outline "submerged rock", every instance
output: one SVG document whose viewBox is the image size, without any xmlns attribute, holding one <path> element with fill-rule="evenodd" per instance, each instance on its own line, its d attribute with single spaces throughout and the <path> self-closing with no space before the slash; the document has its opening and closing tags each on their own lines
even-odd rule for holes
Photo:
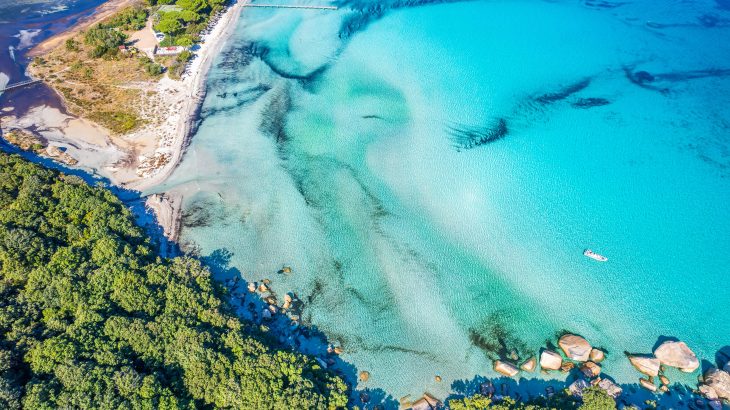
<svg viewBox="0 0 730 410">
<path fill-rule="evenodd" d="M 554 351 L 548 350 L 544 350 L 540 356 L 540 367 L 545 370 L 559 370 L 562 365 L 562 356 Z"/>
<path fill-rule="evenodd" d="M 559 339 L 558 344 L 569 359 L 584 362 L 589 360 L 590 354 L 592 348 L 586 339 L 580 336 L 571 334 L 566 334 Z"/>
<path fill-rule="evenodd" d="M 654 354 L 662 364 L 669 366 L 678 368 L 684 372 L 694 372 L 699 366 L 699 361 L 695 354 L 684 342 L 678 341 L 666 341 L 659 346 L 654 352 Z"/>
<path fill-rule="evenodd" d="M 628 357 L 631 363 L 637 370 L 646 375 L 654 377 L 658 375 L 661 363 L 660 363 L 659 359 L 649 356 L 629 355 Z"/>
<path fill-rule="evenodd" d="M 366 382 L 368 381 L 370 376 L 369 372 L 365 371 L 361 371 L 359 374 L 359 380 L 362 382 Z"/>
<path fill-rule="evenodd" d="M 662 375 L 659 377 L 662 385 L 669 385 L 670 383 L 669 379 L 666 376 Z"/>
<path fill-rule="evenodd" d="M 704 384 L 700 389 L 702 392 L 702 387 L 706 387 L 706 391 L 713 392 L 716 397 L 711 397 L 705 393 L 705 396 L 709 399 L 715 399 L 719 398 L 730 401 L 730 373 L 716 368 L 711 368 L 704 374 Z"/>
<path fill-rule="evenodd" d="M 633 74 L 635 78 L 638 82 L 643 83 L 651 82 L 655 81 L 655 77 L 653 75 L 646 71 L 638 71 Z"/>
<path fill-rule="evenodd" d="M 535 371 L 535 370 L 537 366 L 537 361 L 535 357 L 536 356 L 531 356 L 531 357 L 523 362 L 520 366 L 520 368 L 524 371 L 531 372 Z"/>
<path fill-rule="evenodd" d="M 511 377 L 515 376 L 519 373 L 519 369 L 510 363 L 499 360 L 495 360 L 493 364 L 494 370 L 499 373 L 506 376 Z"/>
<path fill-rule="evenodd" d="M 248 291 L 252 293 L 254 293 L 256 290 L 256 284 L 253 282 L 249 282 L 247 286 Z"/>
<path fill-rule="evenodd" d="M 605 359 L 605 354 L 602 350 L 594 348 L 593 348 L 590 353 L 589 358 L 592 362 L 599 363 Z"/>
<path fill-rule="evenodd" d="M 435 379 L 435 381 L 440 383 L 441 381 L 442 383 L 442 377 L 438 375 L 436 375 L 434 379 Z"/>
</svg>

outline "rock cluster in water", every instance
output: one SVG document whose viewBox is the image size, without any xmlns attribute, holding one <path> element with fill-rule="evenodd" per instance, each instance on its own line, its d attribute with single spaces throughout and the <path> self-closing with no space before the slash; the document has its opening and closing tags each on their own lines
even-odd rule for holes
<svg viewBox="0 0 730 410">
<path fill-rule="evenodd" d="M 519 358 L 512 355 L 494 361 L 494 370 L 507 377 L 514 377 L 521 371 L 530 372 L 535 371 L 538 364 L 543 373 L 553 371 L 571 372 L 576 368 L 578 377 L 567 389 L 571 394 L 580 397 L 586 388 L 596 386 L 616 400 L 623 393 L 622 388 L 609 379 L 601 377 L 603 369 L 599 363 L 605 359 L 605 351 L 592 346 L 585 338 L 574 334 L 565 334 L 558 339 L 559 350 L 549 346 L 541 350 L 538 360 L 534 355 L 519 363 Z M 654 350 L 653 354 L 626 354 L 631 364 L 645 376 L 638 379 L 639 386 L 653 393 L 669 393 L 670 380 L 665 373 L 667 368 L 675 368 L 683 372 L 691 373 L 699 369 L 699 359 L 686 343 L 679 341 L 664 341 Z M 722 407 L 722 400 L 730 404 L 730 362 L 721 369 L 713 367 L 706 371 L 699 385 L 699 389 L 695 391 L 709 400 L 709 404 L 713 409 Z M 485 383 L 482 390 L 488 395 L 495 390 Z M 551 395 L 551 388 L 546 394 Z"/>
<path fill-rule="evenodd" d="M 695 371 L 699 366 L 699 361 L 695 354 L 684 342 L 678 341 L 666 341 L 659 346 L 654 352 L 654 354 L 661 363 L 667 366 L 679 368 L 681 371 L 690 373 Z"/>
</svg>

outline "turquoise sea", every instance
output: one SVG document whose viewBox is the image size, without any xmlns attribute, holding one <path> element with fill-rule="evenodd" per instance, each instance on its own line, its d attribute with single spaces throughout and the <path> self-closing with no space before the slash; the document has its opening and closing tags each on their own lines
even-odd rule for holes
<svg viewBox="0 0 730 410">
<path fill-rule="evenodd" d="M 183 244 L 254 281 L 269 278 L 279 295 L 292 290 L 306 303 L 302 319 L 344 347 L 343 359 L 372 375 L 362 387 L 383 389 L 395 397 L 429 391 L 441 397 L 478 375 L 493 377 L 491 359 L 514 350 L 524 359 L 565 330 L 577 333 L 609 352 L 603 371 L 621 383 L 637 383 L 639 377 L 622 352 L 649 353 L 660 337 L 676 337 L 688 343 L 701 359 L 714 363 L 716 352 L 730 343 L 730 5 L 729 1 L 470 1 L 466 2 L 345 0 L 322 4 L 338 6 L 338 11 L 245 9 L 236 31 L 210 73 L 200 125 L 179 168 L 157 191 L 172 190 L 184 194 Z M 693 384 L 698 375 L 669 371 L 670 380 Z M 586 247 L 610 258 L 604 264 L 582 256 Z M 565 379 L 565 375 L 536 373 L 521 377 Z M 292 274 L 276 274 L 285 264 L 293 268 Z"/>
</svg>

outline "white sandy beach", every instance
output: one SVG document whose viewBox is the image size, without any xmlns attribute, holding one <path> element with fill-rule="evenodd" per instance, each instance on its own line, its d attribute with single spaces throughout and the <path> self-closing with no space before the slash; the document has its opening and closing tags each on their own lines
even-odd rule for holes
<svg viewBox="0 0 730 410">
<path fill-rule="evenodd" d="M 10 113 L 2 118 L 2 130 L 20 129 L 32 131 L 45 139 L 50 146 L 61 148 L 79 162 L 76 166 L 109 179 L 113 184 L 134 190 L 147 191 L 165 180 L 181 160 L 194 125 L 199 107 L 204 98 L 207 73 L 217 55 L 235 29 L 239 17 L 248 0 L 241 0 L 234 3 L 218 16 L 201 42 L 181 79 L 176 81 L 165 76 L 157 82 L 126 84 L 122 87 L 142 90 L 139 105 L 146 124 L 133 132 L 123 135 L 114 135 L 108 130 L 92 121 L 67 115 L 55 108 L 44 106 L 36 107 L 19 118 Z M 106 17 L 119 8 L 132 4 L 134 0 L 114 0 L 99 8 L 97 15 L 84 20 L 81 27 L 75 27 L 48 40 L 33 49 L 32 54 L 42 53 L 61 43 L 59 39 L 64 39 L 95 22 Z M 154 210 L 167 236 L 173 240 L 177 233 L 178 215 L 181 198 L 159 197 L 150 208 Z M 151 35 L 151 24 L 133 35 L 132 39 L 146 41 Z"/>
<path fill-rule="evenodd" d="M 242 9 L 247 4 L 249 0 L 240 0 L 226 10 L 208 34 L 204 36 L 200 48 L 189 65 L 186 72 L 181 81 L 174 81 L 164 77 L 160 82 L 159 87 L 160 95 L 170 95 L 170 99 L 164 102 L 169 106 L 176 108 L 161 127 L 160 142 L 156 151 L 152 156 L 169 155 L 167 162 L 161 167 L 152 169 L 141 175 L 143 178 L 127 183 L 126 187 L 137 190 L 144 191 L 164 181 L 176 167 L 182 157 L 194 123 L 196 119 L 198 109 L 203 100 L 207 73 L 214 59 L 234 30 Z"/>
</svg>

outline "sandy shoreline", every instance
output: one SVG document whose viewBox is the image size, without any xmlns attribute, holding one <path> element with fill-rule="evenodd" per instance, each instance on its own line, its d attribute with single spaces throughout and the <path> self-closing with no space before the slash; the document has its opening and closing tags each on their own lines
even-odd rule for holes
<svg viewBox="0 0 730 410">
<path fill-rule="evenodd" d="M 199 110 L 204 99 L 207 74 L 212 65 L 213 61 L 235 29 L 236 23 L 244 6 L 248 3 L 248 0 L 241 0 L 236 2 L 226 10 L 216 23 L 210 33 L 204 36 L 204 40 L 194 59 L 190 63 L 188 67 L 188 73 L 182 80 L 186 96 L 184 105 L 177 123 L 174 138 L 170 145 L 171 151 L 171 157 L 167 163 L 153 174 L 145 178 L 125 184 L 126 188 L 142 191 L 147 190 L 165 181 L 179 164 L 192 133 L 194 124 L 197 120 Z"/>
<path fill-rule="evenodd" d="M 179 164 L 192 137 L 192 132 L 205 96 L 205 91 L 207 75 L 215 58 L 235 29 L 240 13 L 249 0 L 239 0 L 227 9 L 216 23 L 211 32 L 204 37 L 204 41 L 196 56 L 187 69 L 191 73 L 181 80 L 185 85 L 187 97 L 179 118 L 171 145 L 171 157 L 167 163 L 153 174 L 147 177 L 125 185 L 126 188 L 141 191 L 149 190 L 165 181 L 169 177 Z M 168 192 L 163 196 L 152 195 L 146 205 L 156 214 L 159 223 L 168 239 L 176 242 L 180 231 L 183 197 L 175 192 Z"/>
<path fill-rule="evenodd" d="M 172 174 L 182 158 L 193 132 L 205 94 L 207 74 L 214 60 L 234 30 L 241 12 L 249 0 L 235 0 L 213 20 L 181 79 L 173 80 L 166 75 L 158 81 L 141 84 L 129 84 L 124 87 L 135 88 L 147 93 L 154 93 L 155 97 L 140 102 L 145 115 L 151 120 L 143 127 L 123 135 L 113 135 L 109 130 L 83 118 L 70 117 L 54 108 L 39 106 L 22 117 L 7 116 L 2 120 L 3 130 L 21 129 L 33 131 L 51 145 L 69 153 L 78 163 L 78 167 L 107 178 L 115 185 L 149 194 Z M 51 51 L 79 32 L 107 18 L 122 8 L 137 4 L 140 0 L 111 0 L 95 8 L 95 12 L 67 30 L 54 36 L 35 46 L 28 55 L 37 56 Z M 176 240 L 179 229 L 182 197 L 169 193 L 163 197 L 154 198 L 149 204 L 169 240 Z M 145 30 L 151 30 L 149 22 Z"/>
<path fill-rule="evenodd" d="M 109 17 L 121 9 L 125 7 L 137 4 L 141 2 L 140 0 L 109 0 L 96 8 L 92 14 L 87 17 L 81 19 L 72 27 L 47 39 L 33 47 L 26 55 L 30 57 L 34 57 L 48 52 L 61 44 L 66 40 L 83 30 Z"/>
</svg>

